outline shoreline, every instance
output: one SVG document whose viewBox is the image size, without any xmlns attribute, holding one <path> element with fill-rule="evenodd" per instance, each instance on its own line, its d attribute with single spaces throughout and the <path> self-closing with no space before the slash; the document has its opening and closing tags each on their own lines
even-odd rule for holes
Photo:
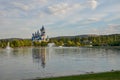
<svg viewBox="0 0 120 80">
<path fill-rule="evenodd" d="M 66 46 L 62 46 L 64 47 L 71 48 L 71 47 L 82 48 L 115 48 L 120 49 L 120 46 L 78 46 L 80 47 L 74 46 L 68 46 L 70 47 Z M 17 48 L 26 48 L 29 47 L 27 48 L 34 47 L 41 47 L 43 46 L 24 46 L 20 47 L 15 47 L 12 49 Z M 1 48 L 0 46 L 0 49 L 7 49 L 5 48 Z M 45 46 L 43 47 L 48 47 L 49 46 Z M 60 46 L 56 46 L 54 47 L 58 47 Z"/>
<path fill-rule="evenodd" d="M 115 49 L 120 50 L 120 46 L 94 46 L 91 48 L 97 48 L 110 49 Z"/>
<path fill-rule="evenodd" d="M 120 80 L 120 71 L 116 71 L 112 70 L 110 71 L 104 72 L 100 72 L 96 73 L 92 72 L 84 74 L 73 75 L 63 76 L 53 77 L 39 78 L 40 77 L 33 79 L 26 79 L 29 80 Z"/>
</svg>

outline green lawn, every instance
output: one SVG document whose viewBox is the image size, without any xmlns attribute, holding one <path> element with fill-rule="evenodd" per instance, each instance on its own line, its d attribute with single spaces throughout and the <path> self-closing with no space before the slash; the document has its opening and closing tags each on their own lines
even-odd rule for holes
<svg viewBox="0 0 120 80">
<path fill-rule="evenodd" d="M 120 80 L 120 71 L 116 71 L 114 72 L 106 72 L 102 73 L 90 74 L 81 75 L 71 76 L 60 77 L 52 78 L 36 79 L 34 80 Z"/>
</svg>

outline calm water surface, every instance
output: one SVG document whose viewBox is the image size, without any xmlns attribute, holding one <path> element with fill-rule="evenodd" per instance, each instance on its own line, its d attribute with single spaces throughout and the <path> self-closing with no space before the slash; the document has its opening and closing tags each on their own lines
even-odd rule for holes
<svg viewBox="0 0 120 80">
<path fill-rule="evenodd" d="M 71 75 L 80 74 L 84 74 L 88 72 L 100 72 L 109 71 L 113 69 L 116 70 L 120 70 L 120 50 L 112 49 L 93 48 L 76 48 L 78 47 L 71 48 L 73 47 L 65 48 L 67 47 L 60 48 L 56 47 L 46 48 L 37 48 L 31 47 L 33 48 L 19 48 L 11 50 L 1 49 L 0 50 L 0 80 L 14 80 L 29 79 L 45 77 L 58 76 Z"/>
</svg>

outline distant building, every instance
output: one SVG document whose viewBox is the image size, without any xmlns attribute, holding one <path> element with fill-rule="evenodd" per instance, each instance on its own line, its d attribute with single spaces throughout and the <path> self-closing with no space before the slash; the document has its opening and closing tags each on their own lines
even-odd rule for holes
<svg viewBox="0 0 120 80">
<path fill-rule="evenodd" d="M 42 28 L 36 32 L 32 34 L 32 41 L 37 41 L 41 42 L 42 41 L 47 41 L 45 42 L 49 41 L 49 39 L 47 35 L 46 34 L 44 26 L 42 26 Z"/>
</svg>

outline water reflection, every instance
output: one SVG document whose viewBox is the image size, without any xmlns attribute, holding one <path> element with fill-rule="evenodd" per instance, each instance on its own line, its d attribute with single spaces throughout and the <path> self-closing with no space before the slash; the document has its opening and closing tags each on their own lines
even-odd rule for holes
<svg viewBox="0 0 120 80">
<path fill-rule="evenodd" d="M 32 48 L 32 52 L 33 62 L 36 63 L 41 64 L 42 67 L 45 68 L 46 60 L 46 48 Z"/>
<path fill-rule="evenodd" d="M 0 49 L 0 80 L 18 80 L 27 79 L 27 80 L 31 78 L 31 79 L 37 77 L 45 77 L 70 75 L 87 73 L 92 72 L 101 72 L 115 70 L 120 70 L 120 50 L 113 49 L 95 48 L 89 48 L 65 47 L 61 47 L 63 48 L 55 47 L 50 47 L 44 48 L 32 47 L 27 48 L 16 48 L 8 52 L 7 51 L 6 49 Z"/>
<path fill-rule="evenodd" d="M 30 52 L 31 51 L 27 48 L 15 48 L 17 49 L 13 49 L 10 54 L 11 54 L 12 57 L 17 57 L 28 56 Z"/>
</svg>

